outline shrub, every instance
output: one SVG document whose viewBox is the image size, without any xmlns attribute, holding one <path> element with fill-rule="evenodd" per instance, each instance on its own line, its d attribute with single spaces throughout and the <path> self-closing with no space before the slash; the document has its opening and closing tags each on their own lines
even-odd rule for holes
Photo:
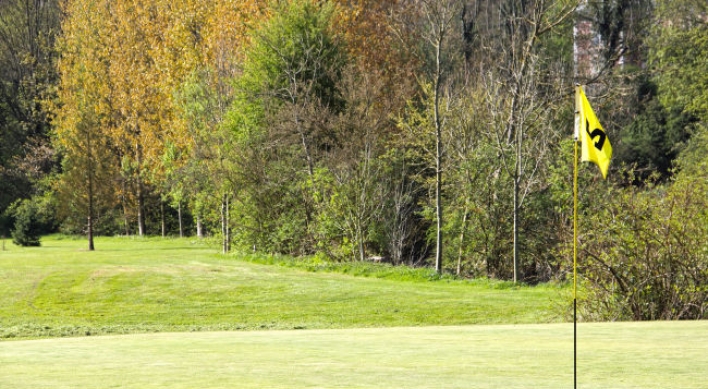
<svg viewBox="0 0 708 389">
<path fill-rule="evenodd" d="M 582 266 L 582 273 L 586 278 L 588 291 L 586 311 L 590 318 L 609 320 L 647 320 L 704 319 L 708 317 L 708 223 L 708 187 L 704 180 L 678 180 L 672 186 L 641 190 L 632 188 L 610 194 L 604 207 L 596 209 L 585 217 L 585 234 L 581 238 L 585 260 Z"/>
<path fill-rule="evenodd" d="M 24 199 L 17 202 L 12 206 L 11 211 L 15 220 L 12 235 L 13 241 L 16 245 L 23 246 L 39 246 L 42 229 L 42 225 L 38 209 L 37 204 L 31 200 Z"/>
</svg>

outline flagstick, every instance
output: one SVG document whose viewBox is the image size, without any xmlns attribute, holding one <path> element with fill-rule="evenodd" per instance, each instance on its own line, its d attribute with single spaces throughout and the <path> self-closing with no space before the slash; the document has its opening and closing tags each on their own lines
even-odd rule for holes
<svg viewBox="0 0 708 389">
<path fill-rule="evenodd" d="M 577 388 L 577 260 L 578 227 L 577 223 L 578 215 L 578 139 L 576 138 L 574 142 L 574 166 L 573 189 L 574 204 L 573 211 L 573 304 L 574 310 L 573 314 L 574 336 L 574 359 L 573 363 L 574 371 L 574 388 Z"/>
<path fill-rule="evenodd" d="M 580 140 L 580 112 L 581 106 L 579 100 L 579 91 L 580 85 L 576 83 L 575 90 L 574 146 L 573 201 L 573 319 L 574 353 L 573 368 L 574 388 L 577 388 L 577 271 L 578 241 L 578 166 L 579 161 L 578 154 L 578 143 Z"/>
</svg>

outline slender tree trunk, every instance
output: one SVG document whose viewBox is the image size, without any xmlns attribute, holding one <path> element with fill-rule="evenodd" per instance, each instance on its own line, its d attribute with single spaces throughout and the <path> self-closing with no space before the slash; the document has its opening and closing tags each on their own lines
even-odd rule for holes
<svg viewBox="0 0 708 389">
<path fill-rule="evenodd" d="M 87 218 L 87 228 L 88 250 L 93 251 L 95 250 L 93 232 L 93 221 L 94 207 L 93 180 L 90 173 L 89 174 L 88 201 Z"/>
<path fill-rule="evenodd" d="M 226 227 L 226 237 L 225 241 L 226 249 L 227 252 L 230 252 L 231 244 L 231 237 L 230 232 L 231 234 L 230 225 L 230 199 L 228 195 L 226 197 L 226 216 L 225 220 L 226 224 L 225 229 Z"/>
<path fill-rule="evenodd" d="M 91 135 L 89 130 L 86 131 L 87 155 L 87 160 L 88 164 L 86 173 L 88 178 L 87 187 L 87 228 L 88 250 L 93 252 L 95 249 L 93 235 L 93 219 L 92 217 L 94 213 L 94 174 L 96 167 L 93 158 L 94 158 L 91 143 Z"/>
<path fill-rule="evenodd" d="M 91 172 L 89 172 L 88 194 L 87 225 L 88 250 L 93 251 L 95 250 L 93 234 L 93 219 L 92 215 L 94 214 L 94 201 L 93 184 L 93 180 Z"/>
<path fill-rule="evenodd" d="M 181 201 L 179 201 L 178 206 L 178 214 L 179 230 L 179 234 L 180 238 L 184 237 L 183 223 L 182 218 L 182 206 Z"/>
<path fill-rule="evenodd" d="M 314 172 L 314 163 L 311 154 L 306 134 L 302 126 L 301 120 L 299 114 L 295 108 L 294 111 L 294 116 L 293 118 L 296 130 L 300 133 L 303 149 L 305 154 L 308 171 L 309 176 L 313 176 Z M 297 100 L 293 99 L 291 101 L 294 107 Z"/>
<path fill-rule="evenodd" d="M 314 173 L 313 162 L 310 152 L 307 140 L 305 135 L 304 132 L 301 132 L 301 138 L 306 157 L 306 159 L 308 170 L 308 174 L 312 177 Z"/>
<path fill-rule="evenodd" d="M 137 195 L 138 205 L 137 203 L 138 233 L 141 238 L 145 235 L 145 231 L 144 208 L 144 202 L 143 185 L 142 180 L 138 173 L 137 182 Z"/>
<path fill-rule="evenodd" d="M 442 273 L 443 235 L 442 237 L 443 219 L 443 213 L 441 197 L 442 182 L 442 124 L 439 111 L 441 83 L 442 83 L 441 53 L 443 37 L 441 33 L 436 48 L 436 75 L 434 97 L 434 116 L 436 135 L 436 154 L 435 158 L 436 164 L 435 202 L 436 206 L 436 246 L 435 269 L 438 274 Z"/>
<path fill-rule="evenodd" d="M 200 238 L 200 239 L 204 237 L 203 230 L 201 214 L 197 213 L 196 218 L 196 223 L 197 237 Z"/>
<path fill-rule="evenodd" d="M 146 232 L 144 209 L 145 209 L 144 198 L 144 191 L 142 179 L 142 149 L 140 145 L 136 143 L 136 160 L 137 164 L 136 183 L 137 198 L 138 204 L 137 203 L 138 230 L 139 236 L 143 237 Z"/>
<path fill-rule="evenodd" d="M 124 202 L 123 211 L 123 218 L 124 230 L 125 236 L 130 236 L 131 232 L 130 228 L 130 224 L 127 208 Z"/>
<path fill-rule="evenodd" d="M 225 217 L 226 210 L 225 195 L 222 195 L 221 210 L 220 215 L 221 213 L 221 224 L 222 246 L 222 253 L 225 254 L 228 252 L 226 245 L 226 215 Z"/>
<path fill-rule="evenodd" d="M 514 179 L 513 208 L 513 283 L 518 283 L 520 269 L 519 240 L 519 226 L 520 218 L 519 213 L 520 209 L 519 200 L 519 185 L 520 175 L 517 171 L 517 175 Z"/>
<path fill-rule="evenodd" d="M 88 249 L 89 251 L 93 251 L 95 250 L 93 233 L 93 220 L 90 214 L 87 218 L 87 231 L 88 245 Z"/>
<path fill-rule="evenodd" d="M 521 181 L 523 175 L 522 156 L 523 131 L 518 127 L 516 130 L 516 163 L 514 177 L 513 210 L 513 282 L 516 283 L 520 280 L 520 262 L 519 251 L 520 207 L 521 209 L 519 196 Z"/>
<path fill-rule="evenodd" d="M 122 189 L 121 202 L 123 210 L 123 220 L 125 236 L 130 236 L 130 223 L 128 215 L 129 215 L 128 211 L 127 196 L 127 181 L 123 176 L 121 185 Z"/>
<path fill-rule="evenodd" d="M 166 236 L 166 218 L 164 204 L 164 202 L 161 198 L 160 203 L 161 223 L 161 235 L 164 239 Z"/>
<path fill-rule="evenodd" d="M 461 273 L 461 265 L 463 253 L 463 245 L 465 237 L 467 219 L 468 217 L 468 205 L 466 199 L 460 234 L 458 256 L 456 274 L 459 277 Z"/>
<path fill-rule="evenodd" d="M 356 238 L 358 247 L 359 255 L 359 259 L 360 261 L 364 261 L 366 256 L 365 251 L 363 233 L 361 223 L 361 221 L 357 221 L 356 230 Z"/>
<path fill-rule="evenodd" d="M 518 77 L 515 77 L 515 88 L 512 95 L 511 106 L 507 123 L 507 131 L 508 143 L 515 145 L 515 162 L 512 176 L 513 180 L 513 191 L 512 218 L 513 222 L 512 261 L 513 272 L 512 277 L 514 283 L 518 282 L 518 271 L 520 258 L 518 246 L 519 232 L 519 212 L 520 208 L 519 199 L 519 188 L 522 177 L 521 164 L 521 157 L 522 143 L 521 130 L 516 126 L 515 122 L 518 106 L 518 96 L 521 90 L 521 82 Z"/>
<path fill-rule="evenodd" d="M 227 254 L 230 250 L 230 242 L 229 219 L 229 202 L 228 195 L 224 193 L 222 196 L 221 214 L 222 244 L 222 253 Z"/>
</svg>

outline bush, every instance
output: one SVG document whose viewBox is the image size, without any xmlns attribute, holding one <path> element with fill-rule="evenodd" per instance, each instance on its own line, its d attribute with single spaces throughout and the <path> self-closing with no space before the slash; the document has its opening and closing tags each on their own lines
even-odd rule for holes
<svg viewBox="0 0 708 389">
<path fill-rule="evenodd" d="M 708 186 L 704 180 L 681 179 L 669 187 L 662 187 L 645 190 L 630 188 L 620 191 L 614 190 L 604 198 L 612 199 L 585 216 L 584 236 L 581 236 L 584 260 L 581 268 L 587 282 L 586 313 L 590 319 L 613 320 L 649 320 L 708 319 Z"/>
<path fill-rule="evenodd" d="M 11 212 L 15 219 L 14 226 L 12 233 L 13 242 L 17 245 L 22 246 L 40 246 L 40 238 L 42 230 L 42 225 L 37 204 L 31 200 L 25 199 L 15 203 L 11 208 Z"/>
</svg>

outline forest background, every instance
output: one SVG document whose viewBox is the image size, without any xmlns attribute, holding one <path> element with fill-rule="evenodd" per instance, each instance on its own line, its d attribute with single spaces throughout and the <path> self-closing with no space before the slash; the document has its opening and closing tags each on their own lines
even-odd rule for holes
<svg viewBox="0 0 708 389">
<path fill-rule="evenodd" d="M 586 297 L 582 315 L 591 319 L 708 319 L 708 159 L 708 6 L 704 0 L 384 0 L 323 1 L 169 0 L 0 0 L 0 235 L 22 245 L 39 245 L 42 233 L 86 234 L 89 250 L 95 249 L 93 235 L 193 235 L 218 239 L 224 252 L 235 250 L 317 257 L 329 261 L 383 260 L 396 265 L 429 266 L 442 273 L 534 283 L 565 280 L 572 268 L 573 85 L 583 84 L 615 150 L 607 182 L 594 167 L 583 167 L 580 177 L 580 273 Z"/>
</svg>

